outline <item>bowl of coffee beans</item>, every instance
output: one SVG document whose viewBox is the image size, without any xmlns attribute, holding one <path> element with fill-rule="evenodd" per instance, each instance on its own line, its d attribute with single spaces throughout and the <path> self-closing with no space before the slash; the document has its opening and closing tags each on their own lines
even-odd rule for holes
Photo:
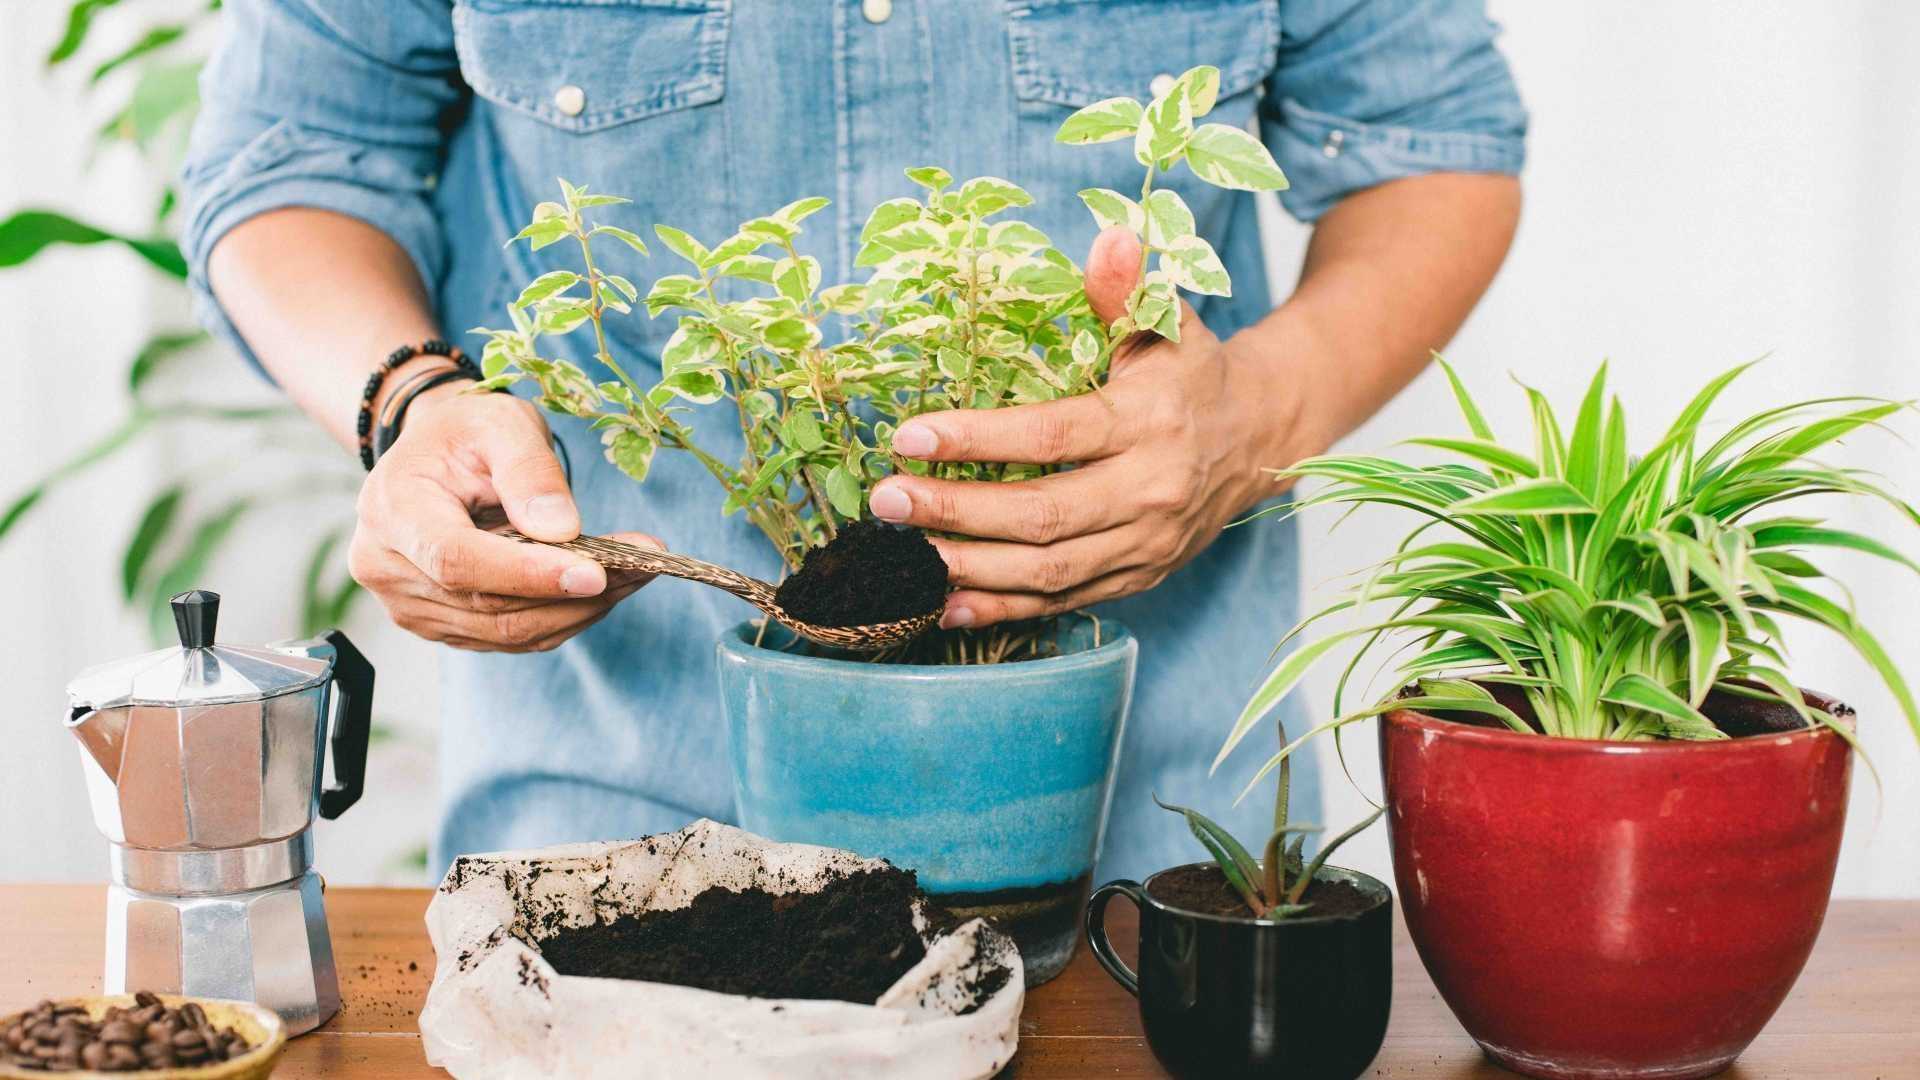
<svg viewBox="0 0 1920 1080">
<path fill-rule="evenodd" d="M 59 1074 L 78 1078 L 130 1073 L 149 1080 L 255 1080 L 269 1076 L 286 1040 L 284 1023 L 272 1011 L 250 1003 L 190 998 L 142 991 L 137 994 L 42 1001 L 30 1010 L 0 1018 L 0 1078 L 14 1080 Z"/>
</svg>

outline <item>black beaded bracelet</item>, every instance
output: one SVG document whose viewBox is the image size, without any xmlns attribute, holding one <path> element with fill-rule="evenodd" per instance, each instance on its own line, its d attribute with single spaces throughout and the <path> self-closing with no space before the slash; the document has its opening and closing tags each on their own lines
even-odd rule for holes
<svg viewBox="0 0 1920 1080">
<path fill-rule="evenodd" d="M 457 347 L 439 339 L 430 339 L 417 346 L 409 345 L 401 346 L 388 355 L 379 367 L 370 373 L 364 386 L 357 417 L 356 428 L 359 453 L 363 466 L 371 472 L 377 459 L 373 438 L 375 423 L 373 412 L 373 402 L 385 380 L 399 366 L 421 355 L 438 355 L 454 360 L 457 369 L 471 371 L 475 378 L 479 377 L 478 370 Z"/>
</svg>

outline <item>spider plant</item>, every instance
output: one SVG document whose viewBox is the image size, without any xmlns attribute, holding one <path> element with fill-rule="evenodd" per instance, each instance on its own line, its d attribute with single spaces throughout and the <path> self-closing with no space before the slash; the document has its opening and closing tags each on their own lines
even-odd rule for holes
<svg viewBox="0 0 1920 1080">
<path fill-rule="evenodd" d="M 1810 708 L 1788 676 L 1779 618 L 1811 622 L 1841 636 L 1876 671 L 1919 737 L 1920 717 L 1908 685 L 1836 582 L 1837 600 L 1816 587 L 1829 579 L 1810 557 L 1816 549 L 1848 548 L 1920 571 L 1913 561 L 1874 538 L 1777 511 L 1780 503 L 1818 494 L 1862 496 L 1884 502 L 1918 525 L 1920 513 L 1861 470 L 1829 466 L 1811 456 L 1860 428 L 1873 427 L 1910 404 L 1860 396 L 1823 398 L 1766 408 L 1710 439 L 1703 422 L 1715 400 L 1751 363 L 1724 372 L 1695 395 L 1651 450 L 1629 454 L 1623 406 L 1607 393 L 1605 364 L 1594 376 L 1568 433 L 1540 392 L 1524 387 L 1534 424 L 1531 454 L 1501 444 L 1452 367 L 1440 360 L 1469 433 L 1407 441 L 1451 456 L 1445 463 L 1420 465 L 1365 455 L 1321 455 L 1276 472 L 1282 478 L 1325 480 L 1327 486 L 1278 509 L 1285 514 L 1324 505 L 1401 507 L 1425 517 L 1390 557 L 1361 573 L 1342 597 L 1292 628 L 1282 647 L 1336 611 L 1386 607 L 1386 617 L 1312 640 L 1280 659 L 1240 714 L 1215 762 L 1216 767 L 1309 670 L 1344 643 L 1359 642 L 1337 681 L 1332 718 L 1283 748 L 1258 773 L 1263 776 L 1312 735 L 1400 707 L 1491 716 L 1520 732 L 1575 738 L 1621 740 L 1727 738 L 1702 707 L 1711 691 L 1783 702 L 1807 724 L 1827 724 L 1852 743 L 1853 732 L 1827 713 Z M 1372 653 L 1399 660 L 1388 695 L 1361 709 L 1345 711 L 1349 685 L 1361 660 Z M 1524 698 L 1533 722 L 1497 700 L 1488 686 L 1509 686 Z"/>
<path fill-rule="evenodd" d="M 1263 856 L 1259 861 L 1225 829 L 1195 810 L 1166 803 L 1153 796 L 1156 805 L 1184 816 L 1190 830 L 1215 861 L 1227 881 L 1242 898 L 1255 919 L 1282 919 L 1308 911 L 1312 905 L 1304 900 L 1306 891 L 1333 852 L 1377 820 L 1385 810 L 1381 807 L 1322 847 L 1310 863 L 1303 861 L 1303 849 L 1307 834 L 1320 831 L 1317 826 L 1289 824 L 1291 760 L 1282 756 L 1278 763 L 1279 776 L 1274 811 L 1274 828 L 1264 845 Z M 1284 722 L 1278 724 L 1279 746 L 1288 746 Z"/>
</svg>

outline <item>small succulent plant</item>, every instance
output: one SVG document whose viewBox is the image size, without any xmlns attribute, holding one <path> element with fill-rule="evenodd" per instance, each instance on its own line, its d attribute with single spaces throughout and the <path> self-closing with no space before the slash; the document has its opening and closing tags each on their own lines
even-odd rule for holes
<svg viewBox="0 0 1920 1080">
<path fill-rule="evenodd" d="M 1320 831 L 1316 826 L 1289 823 L 1291 757 L 1280 760 L 1273 826 L 1258 860 L 1224 828 L 1195 810 L 1162 802 L 1156 795 L 1153 800 L 1164 809 L 1183 815 L 1192 833 L 1210 855 L 1256 919 L 1286 919 L 1312 910 L 1306 893 L 1329 858 L 1339 847 L 1374 823 L 1385 811 L 1379 808 L 1320 848 L 1310 862 L 1305 862 L 1303 849 L 1307 835 Z M 1289 745 L 1283 722 L 1277 725 L 1281 747 Z"/>
</svg>

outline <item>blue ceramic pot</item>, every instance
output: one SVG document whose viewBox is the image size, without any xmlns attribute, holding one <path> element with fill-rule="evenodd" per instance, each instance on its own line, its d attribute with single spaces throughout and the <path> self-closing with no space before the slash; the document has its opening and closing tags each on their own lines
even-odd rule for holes
<svg viewBox="0 0 1920 1080">
<path fill-rule="evenodd" d="M 718 647 L 719 679 L 729 730 L 731 760 L 740 826 L 771 839 L 844 848 L 916 871 L 922 888 L 961 916 L 992 916 L 1019 943 L 1029 986 L 1057 975 L 1070 960 L 1106 821 L 1139 647 L 1129 631 L 1111 620 L 1070 619 L 1055 635 L 1060 656 L 987 666 L 880 665 L 782 652 L 792 638 L 772 635 L 756 648 L 757 626 L 745 623 L 723 634 Z"/>
</svg>

